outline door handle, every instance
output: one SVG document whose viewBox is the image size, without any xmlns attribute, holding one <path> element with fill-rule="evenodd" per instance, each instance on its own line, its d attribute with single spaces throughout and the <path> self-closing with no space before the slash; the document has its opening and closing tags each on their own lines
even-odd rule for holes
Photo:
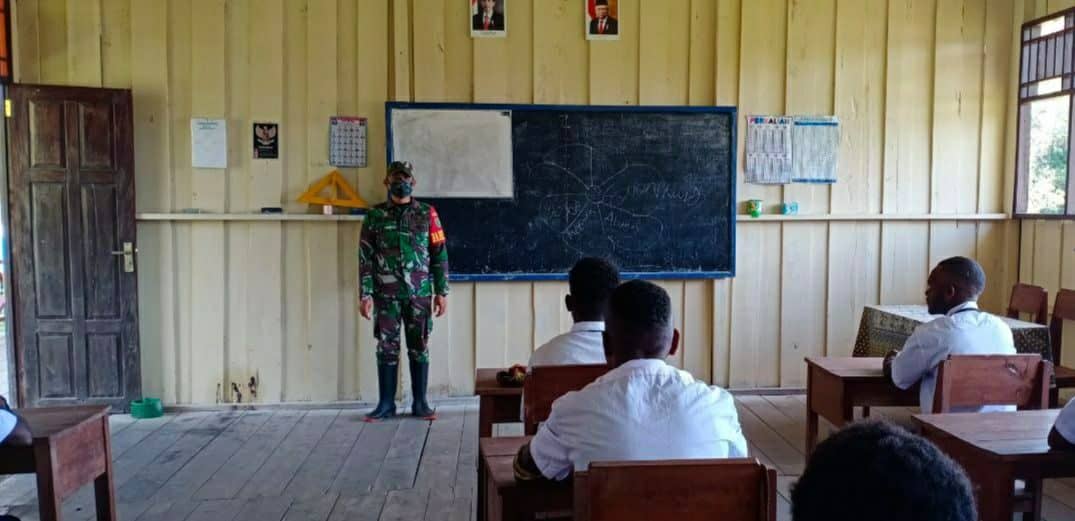
<svg viewBox="0 0 1075 521">
<path fill-rule="evenodd" d="M 122 256 L 124 263 L 124 272 L 128 273 L 132 273 L 135 271 L 134 264 L 134 254 L 138 252 L 137 248 L 134 248 L 132 242 L 123 242 L 123 249 L 119 251 L 112 251 L 110 255 L 117 256 Z"/>
</svg>

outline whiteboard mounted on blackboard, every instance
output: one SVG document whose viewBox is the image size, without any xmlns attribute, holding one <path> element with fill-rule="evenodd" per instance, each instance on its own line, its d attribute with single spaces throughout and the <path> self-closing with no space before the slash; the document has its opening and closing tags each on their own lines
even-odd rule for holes
<svg viewBox="0 0 1075 521">
<path fill-rule="evenodd" d="M 409 108 L 390 111 L 391 145 L 395 159 L 413 163 L 417 182 L 414 194 L 419 197 L 481 198 L 513 198 L 511 112 L 504 110 L 460 110 L 437 108 Z"/>
</svg>

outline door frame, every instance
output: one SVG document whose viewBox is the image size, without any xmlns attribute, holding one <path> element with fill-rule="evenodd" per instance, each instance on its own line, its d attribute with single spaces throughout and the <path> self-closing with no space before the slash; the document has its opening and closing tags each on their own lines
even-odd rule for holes
<svg viewBox="0 0 1075 521">
<path fill-rule="evenodd" d="M 5 320 L 7 324 L 2 347 L 6 353 L 6 365 L 8 389 L 0 389 L 0 393 L 13 399 L 13 403 L 20 405 L 23 403 L 18 384 L 18 367 L 14 345 L 14 334 L 16 327 L 12 304 L 10 287 L 12 283 L 11 273 L 12 269 L 11 262 L 9 196 L 9 169 L 8 164 L 9 146 L 6 120 L 7 116 L 7 96 L 8 86 L 0 83 L 0 99 L 4 100 L 3 124 L 0 124 L 0 188 L 0 227 L 4 232 L 4 237 L 9 243 L 8 247 L 4 249 L 2 274 L 4 278 L 7 301 L 5 313 Z"/>
</svg>

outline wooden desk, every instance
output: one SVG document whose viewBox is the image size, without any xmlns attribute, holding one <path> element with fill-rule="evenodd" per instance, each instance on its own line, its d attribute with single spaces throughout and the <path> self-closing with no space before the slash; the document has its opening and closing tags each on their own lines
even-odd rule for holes
<svg viewBox="0 0 1075 521">
<path fill-rule="evenodd" d="M 41 521 L 60 521 L 62 503 L 64 499 L 92 480 L 95 488 L 97 519 L 114 521 L 116 516 L 107 406 L 73 406 L 18 410 L 19 414 L 25 418 L 33 435 L 33 447 L 0 447 L 0 474 L 36 473 L 40 516 Z"/>
<path fill-rule="evenodd" d="M 1051 450 L 1047 443 L 1048 434 L 1058 414 L 1058 409 L 1046 410 L 985 413 L 961 413 L 930 415 L 914 415 L 914 419 L 922 428 L 924 436 L 931 440 L 965 468 L 976 489 L 979 515 L 982 521 L 1011 520 L 1014 500 L 1013 494 L 1015 478 L 1033 480 L 1042 478 L 1075 477 L 1075 451 Z"/>
<path fill-rule="evenodd" d="M 883 375 L 882 358 L 844 357 L 809 357 L 805 359 L 808 367 L 807 387 L 806 455 L 807 459 L 817 443 L 819 414 L 838 428 L 854 420 L 853 411 L 854 406 L 919 406 L 919 393 L 917 385 L 907 390 L 901 390 L 890 383 Z"/>
<path fill-rule="evenodd" d="M 478 521 L 528 521 L 534 519 L 536 514 L 542 512 L 572 512 L 573 484 L 570 479 L 562 482 L 540 481 L 521 482 L 515 481 L 513 465 L 514 457 L 519 448 L 528 441 L 531 437 L 506 437 L 502 438 L 482 438 L 479 442 L 479 469 L 480 475 L 478 483 Z"/>
<path fill-rule="evenodd" d="M 479 414 L 479 438 L 491 437 L 493 423 L 518 423 L 522 421 L 521 417 L 522 387 L 503 387 L 497 382 L 496 373 L 501 369 L 476 369 L 475 393 L 480 397 Z"/>
</svg>

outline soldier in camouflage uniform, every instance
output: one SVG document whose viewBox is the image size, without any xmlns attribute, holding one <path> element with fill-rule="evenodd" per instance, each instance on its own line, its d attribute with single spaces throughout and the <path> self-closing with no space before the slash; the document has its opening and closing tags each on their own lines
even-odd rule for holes
<svg viewBox="0 0 1075 521">
<path fill-rule="evenodd" d="M 367 215 L 362 229 L 360 245 L 360 279 L 361 315 L 370 320 L 371 308 L 376 316 L 374 331 L 378 341 L 377 352 L 379 387 L 379 405 L 366 416 L 369 422 L 395 416 L 395 402 L 402 327 L 406 337 L 413 396 L 412 412 L 415 416 L 431 419 L 435 416 L 426 399 L 429 363 L 428 338 L 433 326 L 432 315 L 442 316 L 446 309 L 448 289 L 448 263 L 445 234 L 435 209 L 410 197 L 416 181 L 410 163 L 396 161 L 390 165 L 384 182 L 389 191 L 389 200 L 373 209 Z"/>
</svg>

